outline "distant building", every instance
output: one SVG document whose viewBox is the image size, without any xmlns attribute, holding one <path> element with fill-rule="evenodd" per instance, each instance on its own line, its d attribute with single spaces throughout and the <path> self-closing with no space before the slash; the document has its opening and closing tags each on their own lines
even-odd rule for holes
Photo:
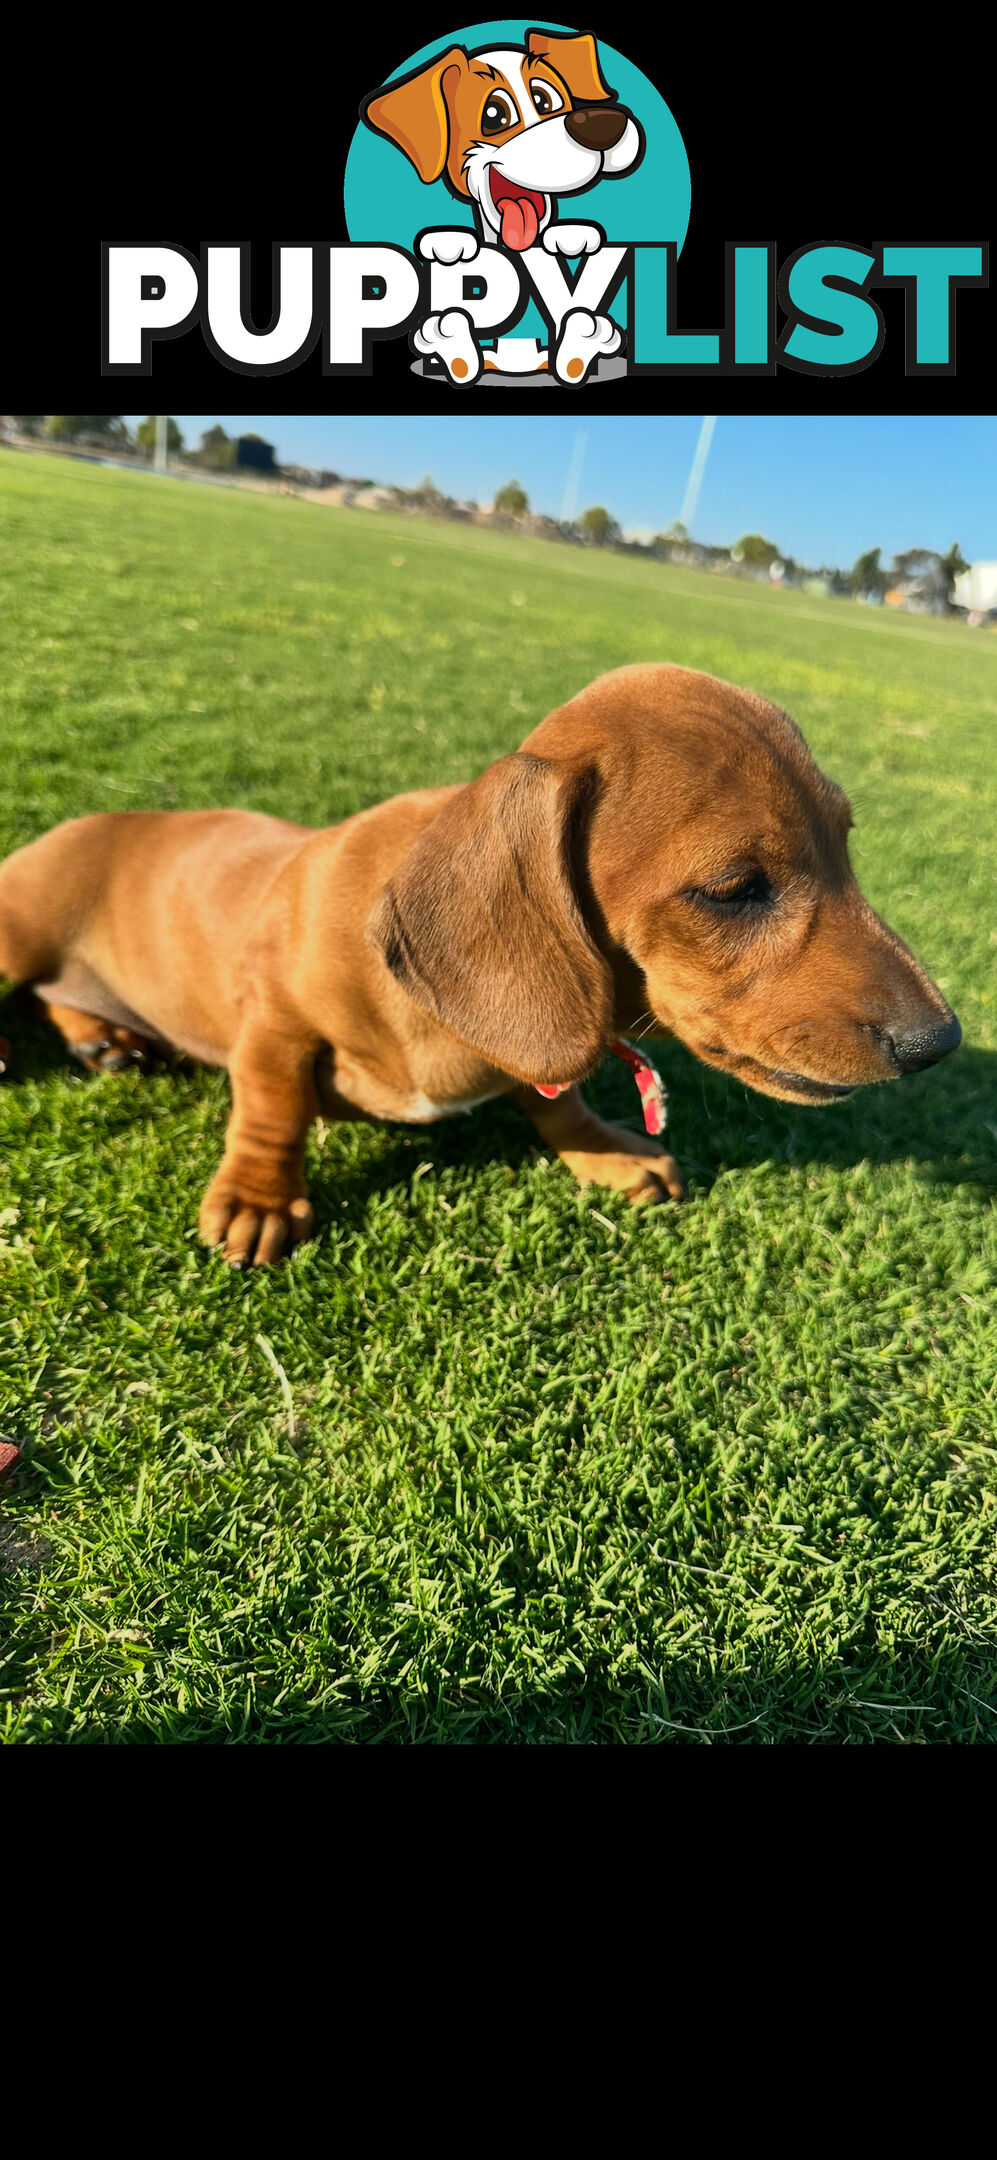
<svg viewBox="0 0 997 2160">
<path fill-rule="evenodd" d="M 960 608 L 981 616 L 997 609 L 997 562 L 978 562 L 955 579 L 952 594 L 954 604 Z"/>
<path fill-rule="evenodd" d="M 236 467 L 240 469 L 249 469 L 263 473 L 277 474 L 274 446 L 254 437 L 245 436 L 237 439 L 235 446 L 236 455 L 235 459 Z"/>
<path fill-rule="evenodd" d="M 302 466 L 285 464 L 281 469 L 281 477 L 295 487 L 313 489 L 325 489 L 339 485 L 340 476 L 332 471 Z"/>
</svg>

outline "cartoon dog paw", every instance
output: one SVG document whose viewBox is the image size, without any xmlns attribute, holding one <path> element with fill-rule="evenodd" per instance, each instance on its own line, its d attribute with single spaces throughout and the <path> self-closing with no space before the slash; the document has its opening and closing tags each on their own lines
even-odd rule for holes
<svg viewBox="0 0 997 2160">
<path fill-rule="evenodd" d="M 547 252 L 568 257 L 577 257 L 598 251 L 603 242 L 604 236 L 598 227 L 585 224 L 560 223 L 549 226 L 543 235 L 542 244 Z"/>
<path fill-rule="evenodd" d="M 463 386 L 477 380 L 482 368 L 481 352 L 474 336 L 470 317 L 461 309 L 452 309 L 441 315 L 430 315 L 413 333 L 412 344 L 419 353 L 438 358 L 452 379 Z"/>
<path fill-rule="evenodd" d="M 432 230 L 422 234 L 418 242 L 419 252 L 426 261 L 453 265 L 460 261 L 472 261 L 480 251 L 477 234 L 465 228 Z"/>
<path fill-rule="evenodd" d="M 554 356 L 554 370 L 559 380 L 574 385 L 581 384 L 598 358 L 617 352 L 623 340 L 619 328 L 607 317 L 593 315 L 584 309 L 572 309 L 564 318 Z"/>
</svg>

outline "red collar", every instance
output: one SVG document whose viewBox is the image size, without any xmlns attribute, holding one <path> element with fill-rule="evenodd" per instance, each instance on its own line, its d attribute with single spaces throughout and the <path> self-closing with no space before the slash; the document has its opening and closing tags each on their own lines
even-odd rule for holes
<svg viewBox="0 0 997 2160">
<path fill-rule="evenodd" d="M 657 1135 L 664 1131 L 667 1117 L 667 1097 L 661 1077 L 654 1062 L 625 1038 L 611 1038 L 608 1046 L 611 1051 L 632 1067 L 641 1098 L 645 1128 L 650 1135 Z M 537 1086 L 536 1092 L 551 1100 L 567 1090 L 571 1083 Z"/>
</svg>

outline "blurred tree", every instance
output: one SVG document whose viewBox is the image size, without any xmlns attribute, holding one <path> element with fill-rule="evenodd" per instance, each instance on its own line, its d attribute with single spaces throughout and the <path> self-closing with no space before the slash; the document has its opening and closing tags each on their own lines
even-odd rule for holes
<svg viewBox="0 0 997 2160">
<path fill-rule="evenodd" d="M 147 416 L 136 429 L 136 441 L 141 448 L 154 452 L 156 444 L 157 416 Z M 183 448 L 183 438 L 175 419 L 167 417 L 167 455 L 179 454 Z"/>
<path fill-rule="evenodd" d="M 891 580 L 881 567 L 881 549 L 877 547 L 862 554 L 856 561 L 847 579 L 853 594 L 883 593 L 888 589 Z"/>
<path fill-rule="evenodd" d="M 742 537 L 731 551 L 732 559 L 743 561 L 753 567 L 767 568 L 780 557 L 780 551 L 776 546 L 759 534 L 747 534 Z"/>
<path fill-rule="evenodd" d="M 922 548 L 913 548 L 894 555 L 894 575 L 906 578 L 916 577 L 926 572 L 938 559 L 935 551 Z"/>
<path fill-rule="evenodd" d="M 655 554 L 669 560 L 675 555 L 681 556 L 688 543 L 688 530 L 680 521 L 675 521 L 664 531 L 654 535 L 650 543 L 650 549 Z"/>
<path fill-rule="evenodd" d="M 213 469 L 227 469 L 234 466 L 236 454 L 235 446 L 221 426 L 217 424 L 202 433 L 199 449 L 197 455 L 200 462 Z"/>
<path fill-rule="evenodd" d="M 969 570 L 972 566 L 963 559 L 958 543 L 954 543 L 945 556 L 940 558 L 940 571 L 945 583 L 947 597 L 951 600 L 955 579 Z"/>
<path fill-rule="evenodd" d="M 127 440 L 127 430 L 123 416 L 48 416 L 45 425 L 45 432 L 51 440 L 75 442 L 85 436 L 101 439 Z"/>
<path fill-rule="evenodd" d="M 518 482 L 513 480 L 503 486 L 496 493 L 493 506 L 497 513 L 517 518 L 525 516 L 529 509 L 529 499 L 527 494 Z"/>
<path fill-rule="evenodd" d="M 584 538 L 591 544 L 602 546 L 609 544 L 620 536 L 620 527 L 604 506 L 593 506 L 584 511 L 579 521 L 579 526 Z"/>
</svg>

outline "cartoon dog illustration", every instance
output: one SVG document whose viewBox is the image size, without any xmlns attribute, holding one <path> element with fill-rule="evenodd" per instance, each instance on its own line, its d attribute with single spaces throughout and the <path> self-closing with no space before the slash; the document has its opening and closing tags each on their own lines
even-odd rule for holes
<svg viewBox="0 0 997 2160">
<path fill-rule="evenodd" d="M 425 260 L 447 264 L 472 263 L 484 244 L 523 254 L 540 242 L 548 253 L 574 258 L 598 251 L 606 237 L 596 225 L 558 221 L 555 200 L 634 170 L 644 152 L 641 126 L 604 83 L 594 37 L 531 30 L 523 47 L 468 52 L 454 45 L 408 76 L 371 93 L 360 110 L 367 125 L 399 147 L 426 184 L 443 178 L 453 196 L 474 205 L 480 234 L 461 228 L 423 233 L 418 246 Z M 458 307 L 427 317 L 412 337 L 420 353 L 437 355 L 454 381 L 467 385 L 485 369 L 516 374 L 547 369 L 551 361 L 535 340 L 501 337 L 495 355 L 483 355 L 467 311 Z M 580 307 L 569 309 L 562 320 L 553 357 L 554 373 L 567 384 L 583 381 L 600 355 L 618 351 L 623 340 L 616 324 Z"/>
</svg>

